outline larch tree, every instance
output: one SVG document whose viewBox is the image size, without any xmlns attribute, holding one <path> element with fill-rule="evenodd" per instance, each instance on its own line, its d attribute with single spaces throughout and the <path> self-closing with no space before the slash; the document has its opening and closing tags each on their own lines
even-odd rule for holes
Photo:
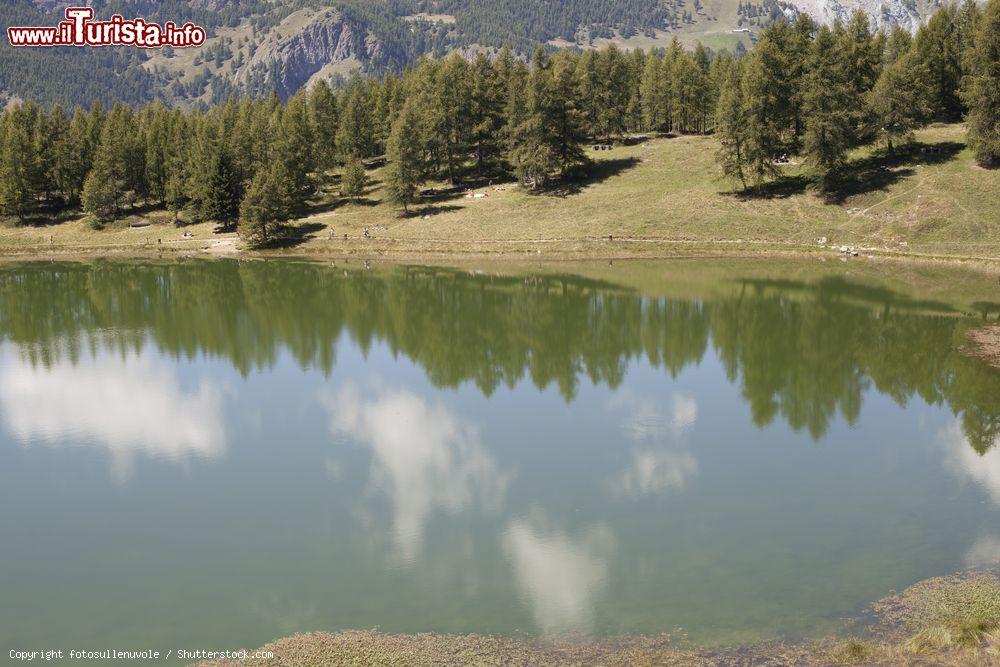
<svg viewBox="0 0 1000 667">
<path fill-rule="evenodd" d="M 359 158 L 353 157 L 345 165 L 341 175 L 340 190 L 341 197 L 352 200 L 356 200 L 364 195 L 368 180 L 365 168 L 363 163 Z"/>
<path fill-rule="evenodd" d="M 990 0 L 984 10 L 979 23 L 971 59 L 971 70 L 964 89 L 964 98 L 969 107 L 967 122 L 969 143 L 979 165 L 987 167 L 1000 166 L 1000 0 Z"/>
<path fill-rule="evenodd" d="M 929 113 L 921 84 L 923 72 L 919 62 L 913 55 L 908 53 L 883 68 L 879 77 L 871 91 L 866 96 L 867 101 L 865 107 L 873 133 L 885 143 L 888 154 L 892 154 L 896 145 L 912 138 L 914 130 L 922 125 Z"/>
<path fill-rule="evenodd" d="M 748 187 L 747 128 L 745 105 L 742 92 L 742 61 L 734 61 L 725 73 L 721 84 L 716 113 L 716 133 L 720 146 L 716 156 L 725 176 L 739 181 L 745 191 Z"/>
<path fill-rule="evenodd" d="M 804 97 L 804 110 L 806 121 L 804 140 L 804 151 L 807 163 L 811 166 L 822 189 L 829 189 L 835 181 L 844 165 L 853 134 L 853 117 L 849 106 L 851 97 L 837 40 L 829 28 L 823 25 L 818 32 L 814 41 Z"/>
<path fill-rule="evenodd" d="M 387 143 L 387 164 L 385 172 L 385 185 L 388 198 L 393 203 L 402 206 L 404 213 L 409 213 L 409 206 L 416 201 L 418 188 L 425 178 L 425 167 L 424 152 L 421 131 L 420 115 L 413 100 L 407 100 L 394 124 Z"/>
<path fill-rule="evenodd" d="M 271 244 L 278 239 L 283 226 L 292 215 L 292 198 L 289 186 L 291 178 L 281 161 L 274 161 L 258 172 L 248 188 L 240 207 L 238 228 L 242 239 L 252 247 L 261 247 Z"/>
<path fill-rule="evenodd" d="M 315 84 L 309 96 L 308 104 L 309 108 L 309 116 L 315 145 L 314 149 L 317 169 L 324 171 L 332 170 L 337 163 L 338 151 L 336 142 L 338 123 L 337 104 L 336 99 L 326 82 L 321 80 Z"/>
</svg>

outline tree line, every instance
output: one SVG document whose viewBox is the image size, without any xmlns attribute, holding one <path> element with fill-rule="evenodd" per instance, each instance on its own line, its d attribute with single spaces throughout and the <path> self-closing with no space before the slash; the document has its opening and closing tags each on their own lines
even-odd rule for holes
<svg viewBox="0 0 1000 667">
<path fill-rule="evenodd" d="M 58 105 L 46 110 L 31 102 L 8 107 L 0 119 L 0 213 L 23 220 L 55 210 L 80 207 L 98 224 L 125 215 L 138 206 L 166 207 L 178 223 L 207 220 L 239 228 L 251 245 L 274 242 L 284 222 L 303 212 L 320 185 L 338 185 L 343 198 L 359 198 L 366 192 L 365 161 L 384 160 L 385 194 L 405 211 L 418 200 L 425 181 L 513 176 L 530 189 L 543 188 L 587 161 L 584 141 L 606 142 L 631 133 L 717 133 L 722 171 L 750 188 L 779 175 L 781 155 L 802 153 L 824 188 L 842 176 L 850 147 L 880 139 L 890 151 L 923 122 L 968 118 L 969 138 L 980 164 L 993 165 L 1000 157 L 1000 0 L 992 0 L 983 11 L 971 0 L 958 9 L 941 9 L 912 39 L 904 30 L 871 33 L 868 19 L 860 12 L 847 25 L 817 26 L 807 17 L 771 23 L 750 55 L 712 54 L 702 46 L 686 51 L 675 38 L 668 48 L 627 52 L 612 45 L 600 50 L 538 50 L 529 63 L 506 48 L 494 57 L 424 59 L 398 75 L 355 77 L 335 90 L 322 82 L 287 99 L 233 99 L 205 110 L 181 111 L 158 103 L 137 109 L 121 103 L 108 110 L 98 104 L 69 114 Z"/>
<path fill-rule="evenodd" d="M 946 6 L 934 14 L 913 36 L 902 28 L 871 33 L 867 16 L 859 11 L 848 23 L 817 27 L 807 16 L 801 16 L 793 23 L 777 22 L 767 26 L 752 53 L 729 66 L 720 89 L 717 111 L 717 132 L 720 144 L 719 161 L 725 174 L 740 181 L 744 187 L 757 187 L 780 175 L 780 156 L 801 154 L 821 188 L 834 188 L 848 167 L 848 151 L 857 146 L 880 141 L 890 155 L 899 144 L 912 138 L 914 130 L 930 122 L 967 120 L 969 141 L 980 164 L 988 167 L 1000 161 L 1000 2 L 993 0 L 982 10 L 974 0 L 966 0 L 960 7 Z"/>
</svg>

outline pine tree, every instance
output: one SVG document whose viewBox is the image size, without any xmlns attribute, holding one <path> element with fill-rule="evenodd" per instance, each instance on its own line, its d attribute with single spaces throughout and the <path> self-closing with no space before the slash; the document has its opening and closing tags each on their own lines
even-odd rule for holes
<svg viewBox="0 0 1000 667">
<path fill-rule="evenodd" d="M 355 200 L 364 195 L 368 180 L 364 165 L 360 159 L 356 158 L 352 158 L 346 163 L 341 176 L 340 193 L 342 197 Z"/>
<path fill-rule="evenodd" d="M 235 169 L 232 160 L 226 151 L 220 151 L 214 158 L 207 190 L 207 196 L 202 214 L 205 219 L 220 222 L 225 228 L 230 226 L 239 219 L 241 202 L 243 195 L 243 186 Z"/>
<path fill-rule="evenodd" d="M 14 216 L 22 223 L 29 212 L 33 195 L 30 179 L 30 167 L 32 160 L 31 135 L 20 112 L 20 107 L 4 114 L 3 121 L 0 125 L 0 211 L 5 215 Z"/>
<path fill-rule="evenodd" d="M 277 129 L 274 145 L 273 159 L 282 162 L 286 174 L 289 179 L 289 191 L 293 197 L 293 206 L 297 209 L 303 208 L 307 198 L 313 194 L 315 184 L 310 176 L 316 170 L 315 145 L 305 92 L 301 92 L 292 97 L 277 118 Z"/>
<path fill-rule="evenodd" d="M 277 240 L 284 225 L 292 214 L 292 199 L 288 186 L 291 181 L 290 175 L 286 173 L 284 165 L 281 161 L 275 161 L 258 172 L 248 188 L 240 207 L 238 228 L 241 237 L 252 247 L 260 247 L 268 245 Z"/>
<path fill-rule="evenodd" d="M 340 159 L 344 161 L 352 156 L 364 158 L 370 156 L 373 143 L 371 122 L 368 97 L 361 81 L 354 80 L 342 97 L 342 103 L 340 108 L 336 140 L 336 144 Z"/>
<path fill-rule="evenodd" d="M 469 119 L 472 143 L 476 158 L 477 171 L 481 174 L 485 168 L 492 165 L 500 151 L 499 138 L 503 120 L 503 87 L 492 64 L 484 54 L 480 53 L 475 60 L 472 70 L 472 81 L 470 93 Z"/>
<path fill-rule="evenodd" d="M 963 105 L 958 95 L 962 75 L 959 34 L 955 24 L 955 9 L 949 5 L 938 10 L 918 31 L 914 43 L 915 53 L 927 73 L 928 104 L 934 117 L 939 120 L 956 120 L 961 117 Z"/>
<path fill-rule="evenodd" d="M 812 166 L 822 188 L 828 189 L 836 179 L 846 160 L 846 153 L 852 142 L 852 115 L 850 106 L 851 95 L 844 77 L 844 68 L 838 50 L 837 39 L 827 27 L 823 26 L 818 32 L 814 41 L 804 96 L 804 111 L 806 119 L 804 150 L 807 162 Z"/>
<path fill-rule="evenodd" d="M 725 176 L 739 181 L 745 191 L 748 186 L 748 170 L 747 139 L 748 129 L 742 87 L 742 61 L 736 61 L 729 68 L 721 84 L 716 114 L 717 136 L 720 144 L 717 159 Z"/>
<path fill-rule="evenodd" d="M 338 122 L 336 99 L 326 82 L 321 80 L 313 88 L 309 97 L 309 114 L 315 145 L 316 164 L 318 169 L 325 172 L 331 169 L 336 165 L 338 153 L 336 141 Z"/>
<path fill-rule="evenodd" d="M 668 93 L 664 80 L 664 76 L 662 60 L 655 51 L 651 51 L 645 62 L 640 84 L 640 94 L 642 109 L 643 127 L 649 131 L 658 131 L 663 128 L 664 118 L 663 114 Z"/>
<path fill-rule="evenodd" d="M 742 70 L 742 90 L 746 129 L 743 139 L 743 150 L 747 180 L 757 188 L 781 173 L 774 160 L 785 148 L 783 132 L 786 128 L 783 101 L 787 99 L 778 80 L 783 76 L 777 65 L 781 60 L 776 46 L 770 41 L 762 40 L 754 51 L 746 60 Z"/>
<path fill-rule="evenodd" d="M 980 19 L 971 57 L 971 70 L 966 82 L 964 97 L 970 109 L 967 120 L 969 143 L 979 164 L 987 167 L 1000 165 L 1000 0 L 991 0 L 986 6 Z"/>
<path fill-rule="evenodd" d="M 918 61 L 912 54 L 907 54 L 884 67 L 874 87 L 867 95 L 866 110 L 874 131 L 885 143 L 889 154 L 893 153 L 895 145 L 911 138 L 914 130 L 922 125 L 929 112 L 926 106 L 926 99 L 921 89 L 922 69 Z"/>
<path fill-rule="evenodd" d="M 100 141 L 95 152 L 93 166 L 85 181 L 82 196 L 84 210 L 100 219 L 107 219 L 121 214 L 124 206 L 133 204 L 145 192 L 145 152 L 133 111 L 125 105 L 117 104 L 109 114 L 103 124 Z"/>
<path fill-rule="evenodd" d="M 409 205 L 415 202 L 418 188 L 425 178 L 425 164 L 421 136 L 420 117 L 413 100 L 407 100 L 393 126 L 387 145 L 387 165 L 385 175 L 386 192 L 390 201 L 403 207 L 404 213 L 409 213 Z"/>
<path fill-rule="evenodd" d="M 843 70 L 842 79 L 845 84 L 842 91 L 850 97 L 843 103 L 850 117 L 852 133 L 850 140 L 852 145 L 871 137 L 868 133 L 870 122 L 866 116 L 865 99 L 877 80 L 882 58 L 882 49 L 869 30 L 870 18 L 859 8 L 838 38 L 838 54 Z"/>
</svg>

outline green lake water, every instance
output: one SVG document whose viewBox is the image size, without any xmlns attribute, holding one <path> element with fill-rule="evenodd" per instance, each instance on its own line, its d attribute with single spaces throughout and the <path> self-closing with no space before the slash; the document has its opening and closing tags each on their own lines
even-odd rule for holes
<svg viewBox="0 0 1000 667">
<path fill-rule="evenodd" d="M 650 634 L 682 629 L 695 643 L 716 644 L 814 636 L 836 630 L 875 600 L 920 580 L 1000 559 L 1000 373 L 958 353 L 966 329 L 983 319 L 969 300 L 930 297 L 904 279 L 893 285 L 853 275 L 849 264 L 810 269 L 729 260 L 723 272 L 712 261 L 486 270 L 293 262 L 157 261 L 0 264 L 0 649 L 134 648 L 219 650 L 254 647 L 296 631 L 380 628 L 384 632 Z"/>
</svg>

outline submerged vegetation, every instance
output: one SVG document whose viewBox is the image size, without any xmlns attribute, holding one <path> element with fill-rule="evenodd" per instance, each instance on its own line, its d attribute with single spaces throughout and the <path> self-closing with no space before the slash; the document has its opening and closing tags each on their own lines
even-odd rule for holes
<svg viewBox="0 0 1000 667">
<path fill-rule="evenodd" d="M 860 636 L 794 644 L 770 643 L 727 649 L 701 649 L 668 636 L 597 639 L 577 638 L 539 639 L 468 635 L 388 635 L 373 631 L 321 632 L 284 637 L 262 648 L 275 654 L 273 659 L 207 662 L 202 665 L 317 665 L 340 664 L 376 665 L 427 664 L 450 665 L 468 664 L 625 665 L 682 665 L 696 667 L 723 665 L 896 665 L 929 664 L 962 666 L 995 665 L 1000 659 L 1000 581 L 994 572 L 970 572 L 927 580 L 874 605 L 881 621 Z"/>
</svg>

